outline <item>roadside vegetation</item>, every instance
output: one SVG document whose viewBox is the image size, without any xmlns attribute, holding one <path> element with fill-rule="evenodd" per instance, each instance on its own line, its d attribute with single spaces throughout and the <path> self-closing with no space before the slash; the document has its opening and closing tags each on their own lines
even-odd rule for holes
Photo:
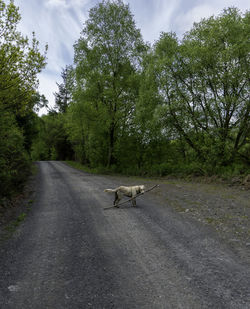
<svg viewBox="0 0 250 309">
<path fill-rule="evenodd" d="M 173 33 L 162 33 L 154 45 L 150 46 L 144 42 L 128 6 L 119 0 L 99 3 L 90 10 L 88 19 L 85 23 L 80 37 L 74 46 L 74 64 L 62 70 L 62 83 L 58 85 L 58 91 L 55 95 L 56 108 L 39 120 L 39 135 L 32 147 L 32 156 L 34 160 L 74 160 L 96 171 L 109 171 L 126 174 L 163 176 L 168 174 L 209 176 L 216 175 L 228 178 L 238 175 L 248 175 L 250 168 L 250 148 L 249 51 L 250 17 L 249 12 L 242 14 L 235 8 L 227 8 L 218 16 L 213 16 L 198 23 L 180 39 Z"/>
<path fill-rule="evenodd" d="M 8 205 L 8 200 L 20 189 L 27 177 L 30 171 L 30 152 L 33 139 L 37 132 L 37 125 L 38 117 L 35 112 L 38 107 L 46 103 L 46 99 L 36 91 L 38 84 L 37 75 L 45 66 L 47 46 L 42 54 L 39 50 L 39 44 L 34 33 L 31 40 L 24 36 L 16 29 L 21 17 L 17 9 L 12 0 L 7 6 L 4 1 L 0 0 L 0 206 L 0 210 Z"/>
<path fill-rule="evenodd" d="M 1 188 L 0 199 L 7 198 L 22 184 L 27 175 L 31 160 L 63 160 L 74 161 L 86 167 L 90 170 L 147 176 L 184 175 L 207 176 L 215 175 L 226 178 L 237 176 L 244 178 L 250 173 L 250 142 L 249 55 L 250 15 L 248 11 L 244 13 L 235 8 L 228 8 L 222 11 L 220 15 L 204 19 L 197 23 L 180 39 L 173 33 L 162 33 L 152 46 L 144 41 L 128 6 L 120 0 L 111 1 L 105 0 L 93 7 L 79 37 L 74 46 L 74 62 L 61 70 L 62 82 L 58 84 L 58 91 L 55 95 L 55 108 L 41 117 L 37 116 L 36 111 L 39 107 L 47 105 L 46 98 L 37 92 L 37 75 L 45 66 L 47 46 L 43 54 L 39 50 L 39 45 L 34 34 L 31 42 L 16 30 L 20 17 L 17 7 L 11 1 L 9 5 L 0 0 L 0 184 Z"/>
</svg>

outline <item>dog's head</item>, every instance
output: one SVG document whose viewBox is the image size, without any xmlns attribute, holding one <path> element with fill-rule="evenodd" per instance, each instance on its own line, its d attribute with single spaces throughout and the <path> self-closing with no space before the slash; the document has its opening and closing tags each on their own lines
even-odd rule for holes
<svg viewBox="0 0 250 309">
<path fill-rule="evenodd" d="M 145 189 L 145 186 L 144 185 L 140 185 L 139 188 L 138 192 L 139 191 L 138 193 L 144 193 Z"/>
</svg>

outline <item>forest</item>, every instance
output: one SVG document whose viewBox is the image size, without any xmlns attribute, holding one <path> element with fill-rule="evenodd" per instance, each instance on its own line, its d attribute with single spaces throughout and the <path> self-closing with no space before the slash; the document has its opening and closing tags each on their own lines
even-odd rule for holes
<svg viewBox="0 0 250 309">
<path fill-rule="evenodd" d="M 59 89 L 55 94 L 55 106 L 40 118 L 37 113 L 38 109 L 47 104 L 46 98 L 37 91 L 37 75 L 46 65 L 47 45 L 43 53 L 39 51 L 39 44 L 34 34 L 31 43 L 15 29 L 21 17 L 13 3 L 6 5 L 0 0 L 0 183 L 1 187 L 0 198 L 10 196 L 28 175 L 31 162 L 41 160 L 58 160 L 79 162 L 88 169 L 101 173 L 116 173 L 147 176 L 184 175 L 205 176 L 218 175 L 224 177 L 250 174 L 250 102 L 249 98 L 250 12 L 241 13 L 237 8 L 226 8 L 218 15 L 194 23 L 192 29 L 185 33 L 181 39 L 173 32 L 162 32 L 153 45 L 144 41 L 128 5 L 121 0 L 110 1 L 105 0 L 90 9 L 88 18 L 84 24 L 79 38 L 74 45 L 74 60 L 61 71 L 62 82 L 57 84 Z"/>
<path fill-rule="evenodd" d="M 33 140 L 38 134 L 37 126 L 38 118 L 36 112 L 40 107 L 46 103 L 45 97 L 37 92 L 38 81 L 37 74 L 45 67 L 46 61 L 47 46 L 45 46 L 43 54 L 39 50 L 39 43 L 34 34 L 31 40 L 24 36 L 16 29 L 21 17 L 18 9 L 14 4 L 12 0 L 7 6 L 4 1 L 0 0 L 0 201 L 0 205 L 4 204 L 4 200 L 10 197 L 19 190 L 29 174 L 31 163 L 31 153 Z"/>
</svg>

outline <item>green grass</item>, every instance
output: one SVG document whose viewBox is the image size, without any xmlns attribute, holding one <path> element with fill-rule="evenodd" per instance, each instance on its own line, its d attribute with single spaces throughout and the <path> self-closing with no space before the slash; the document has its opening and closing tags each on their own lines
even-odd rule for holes
<svg viewBox="0 0 250 309">
<path fill-rule="evenodd" d="M 64 161 L 64 162 L 73 167 L 79 170 L 81 170 L 85 172 L 96 174 L 97 173 L 97 169 L 95 168 L 91 168 L 87 166 L 81 164 L 81 163 L 74 161 Z"/>
<path fill-rule="evenodd" d="M 122 173 L 118 173 L 115 169 L 104 167 L 105 166 L 95 167 L 95 168 L 87 166 L 75 161 L 62 161 L 69 165 L 79 170 L 81 170 L 88 173 L 95 174 L 113 175 L 123 175 Z"/>
<path fill-rule="evenodd" d="M 17 217 L 11 221 L 3 228 L 3 232 L 0 238 L 0 241 L 9 239 L 15 232 L 17 228 L 21 225 L 27 216 L 28 213 L 31 209 L 31 207 L 34 201 L 30 199 L 27 203 L 26 205 L 26 209 Z"/>
<path fill-rule="evenodd" d="M 26 213 L 21 213 L 17 218 L 9 223 L 5 228 L 5 230 L 11 234 L 13 234 L 18 226 L 23 222 L 27 215 Z"/>
<path fill-rule="evenodd" d="M 30 169 L 31 175 L 35 176 L 38 172 L 38 166 L 33 162 L 31 165 Z"/>
<path fill-rule="evenodd" d="M 208 224 L 216 224 L 218 221 L 219 220 L 211 217 L 208 217 L 206 218 L 205 219 Z"/>
<path fill-rule="evenodd" d="M 93 174 L 98 174 L 107 175 L 118 176 L 129 177 L 129 179 L 138 180 L 148 182 L 146 181 L 156 180 L 160 178 L 161 177 L 152 177 L 148 176 L 148 177 L 136 175 L 129 175 L 125 173 L 125 174 L 121 172 L 122 173 L 115 172 L 114 170 L 103 167 L 92 168 L 75 161 L 62 161 L 68 165 L 82 171 Z M 165 180 L 164 183 L 171 183 L 171 181 Z"/>
<path fill-rule="evenodd" d="M 108 168 L 103 166 L 95 167 L 91 167 L 87 166 L 75 161 L 63 161 L 73 167 L 79 170 L 89 173 L 93 174 L 97 174 L 117 176 L 126 176 L 131 178 L 138 179 L 146 181 L 151 180 L 160 180 L 164 183 L 169 184 L 179 184 L 180 181 L 183 181 L 182 185 L 185 186 L 189 183 L 195 182 L 204 183 L 204 184 L 208 183 L 211 185 L 206 189 L 210 192 L 214 191 L 216 192 L 218 188 L 218 184 L 229 183 L 227 182 L 233 180 L 234 175 L 238 175 L 240 182 L 250 173 L 250 170 L 245 170 L 244 174 L 239 175 L 237 174 L 243 171 L 234 167 L 236 166 L 230 166 L 226 168 L 222 168 L 219 170 L 214 170 L 214 173 L 198 173 L 196 169 L 201 170 L 199 164 L 194 164 L 189 166 L 188 164 L 181 166 L 177 167 L 173 166 L 171 171 L 170 169 L 162 170 L 162 169 L 169 166 L 169 164 L 165 166 L 164 164 L 157 166 L 155 165 L 147 169 L 140 170 L 134 169 L 119 169 L 115 166 Z"/>
</svg>

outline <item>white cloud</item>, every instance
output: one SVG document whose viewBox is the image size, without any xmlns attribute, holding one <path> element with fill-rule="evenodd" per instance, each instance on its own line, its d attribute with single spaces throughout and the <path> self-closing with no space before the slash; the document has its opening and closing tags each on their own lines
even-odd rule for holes
<svg viewBox="0 0 250 309">
<path fill-rule="evenodd" d="M 172 16 L 176 13 L 178 9 L 181 4 L 181 0 L 167 0 L 169 1 L 161 0 L 150 0 L 146 2 L 145 0 L 123 0 L 127 3 L 129 3 L 130 7 L 135 19 L 137 25 L 141 30 L 142 35 L 146 41 L 153 42 L 158 39 L 161 31 L 173 31 Z"/>
<path fill-rule="evenodd" d="M 60 75 L 63 68 L 68 64 L 73 63 L 73 45 L 80 35 L 80 32 L 87 15 L 84 5 L 88 4 L 90 0 L 85 1 L 75 0 L 48 0 L 44 1 L 36 0 L 16 0 L 16 5 L 20 7 L 20 11 L 22 19 L 18 29 L 25 35 L 31 37 L 32 31 L 35 31 L 36 37 L 40 43 L 40 49 L 42 53 L 45 45 L 48 43 L 47 66 L 39 75 L 40 82 L 39 89 L 40 93 L 44 94 L 52 106 L 54 102 L 54 97 L 53 92 L 57 91 L 56 81 L 60 81 Z"/>
<path fill-rule="evenodd" d="M 67 0 L 47 0 L 46 4 L 44 4 L 48 7 L 52 7 L 67 8 L 68 6 L 68 5 L 66 1 Z"/>
<path fill-rule="evenodd" d="M 213 0 L 209 1 L 197 1 L 201 3 L 192 7 L 187 8 L 186 10 L 182 11 L 176 16 L 175 21 L 175 32 L 181 35 L 192 28 L 194 22 L 200 22 L 204 18 L 208 18 L 213 15 L 215 16 L 221 13 L 224 8 L 233 7 L 239 7 L 244 13 L 248 7 L 246 1 L 238 1 L 232 0 L 224 1 Z"/>
<path fill-rule="evenodd" d="M 177 11 L 181 1 L 179 0 L 171 0 L 167 1 L 159 0 L 156 3 L 155 13 L 151 21 L 147 24 L 145 36 L 147 36 L 151 42 L 159 39 L 159 35 L 161 31 L 167 32 L 174 31 L 172 21 L 172 17 Z"/>
<path fill-rule="evenodd" d="M 32 31 L 35 31 L 37 39 L 40 41 L 41 51 L 47 42 L 49 46 L 48 55 L 48 63 L 45 70 L 39 75 L 40 81 L 40 92 L 45 94 L 51 105 L 54 103 L 54 99 L 53 92 L 57 91 L 56 81 L 60 82 L 60 76 L 62 69 L 73 61 L 73 45 L 79 37 L 85 21 L 88 17 L 88 10 L 102 0 L 15 0 L 15 4 L 20 7 L 20 11 L 22 18 L 19 28 L 22 33 L 31 37 Z M 129 4 L 138 28 L 140 28 L 145 40 L 152 43 L 158 39 L 161 31 L 167 32 L 172 31 L 177 33 L 180 38 L 184 32 L 191 29 L 193 22 L 199 22 L 201 18 L 208 17 L 214 14 L 216 15 L 221 12 L 224 7 L 235 6 L 244 11 L 249 7 L 248 0 L 154 0 L 122 0 Z"/>
<path fill-rule="evenodd" d="M 88 4 L 91 0 L 56 0 L 46 0 L 45 6 L 48 7 L 54 7 L 62 9 L 69 8 L 82 8 Z"/>
<path fill-rule="evenodd" d="M 175 20 L 175 25 L 176 29 L 175 30 L 178 34 L 182 34 L 191 29 L 193 25 L 194 22 L 200 22 L 202 18 L 207 18 L 211 16 L 215 13 L 213 7 L 208 4 L 202 4 L 191 9 L 178 15 L 177 16 Z"/>
</svg>

